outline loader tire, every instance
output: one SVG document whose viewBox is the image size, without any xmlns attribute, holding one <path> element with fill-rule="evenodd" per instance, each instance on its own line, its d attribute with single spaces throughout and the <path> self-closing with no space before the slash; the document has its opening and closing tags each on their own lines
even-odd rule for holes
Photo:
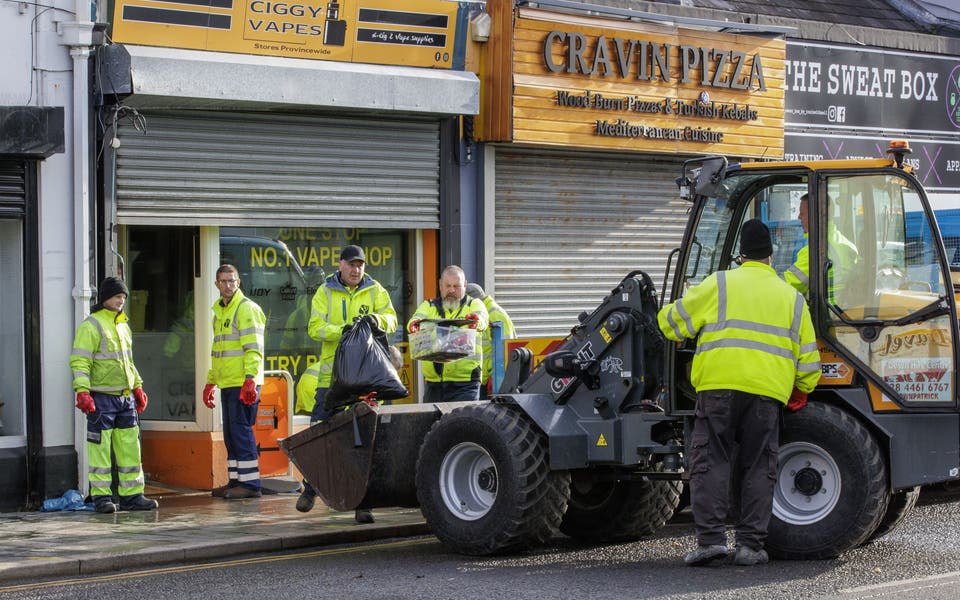
<svg viewBox="0 0 960 600">
<path fill-rule="evenodd" d="M 821 559 L 832 558 L 865 542 L 877 529 L 886 513 L 890 498 L 887 486 L 887 470 L 880 448 L 871 433 L 858 421 L 846 412 L 832 405 L 811 401 L 800 412 L 784 413 L 781 431 L 778 475 L 774 491 L 773 516 L 770 522 L 766 547 L 771 557 L 783 559 Z"/>
<path fill-rule="evenodd" d="M 602 481 L 589 471 L 574 471 L 571 475 L 570 498 L 567 510 L 560 527 L 561 532 L 577 540 L 594 543 L 633 541 L 652 534 L 666 524 L 677 508 L 683 485 L 680 481 L 657 480 L 635 481 Z"/>
<path fill-rule="evenodd" d="M 470 555 L 490 555 L 543 544 L 556 535 L 569 498 L 570 476 L 568 471 L 551 471 L 549 467 L 547 439 L 516 406 L 487 403 L 478 403 L 453 410 L 434 423 L 421 445 L 416 470 L 417 496 L 425 519 L 433 532 L 445 546 L 457 552 Z"/>
<path fill-rule="evenodd" d="M 920 495 L 921 486 L 915 486 L 915 487 L 892 493 L 888 507 L 877 529 L 873 532 L 865 543 L 868 544 L 878 540 L 892 531 L 902 522 L 915 506 Z"/>
</svg>

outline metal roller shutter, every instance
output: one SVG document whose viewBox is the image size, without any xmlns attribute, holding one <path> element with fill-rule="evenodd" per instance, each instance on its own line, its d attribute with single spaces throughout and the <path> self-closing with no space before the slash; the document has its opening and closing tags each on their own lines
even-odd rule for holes
<svg viewBox="0 0 960 600">
<path fill-rule="evenodd" d="M 560 336 L 569 333 L 581 311 L 594 309 L 606 294 L 631 270 L 644 270 L 660 288 L 669 252 L 680 244 L 690 203 L 680 200 L 674 180 L 680 173 L 681 160 L 652 156 L 496 148 L 495 177 L 495 298 L 509 313 L 521 337 Z"/>
<path fill-rule="evenodd" d="M 0 160 L 0 217 L 21 217 L 25 214 L 26 198 L 25 164 L 23 161 L 9 160 Z"/>
<path fill-rule="evenodd" d="M 336 226 L 392 228 L 437 228 L 439 224 L 439 121 L 366 116 L 360 117 L 197 111 L 147 112 L 145 134 L 125 120 L 118 128 L 121 145 L 117 150 L 115 171 L 117 220 L 121 223 L 165 225 L 280 226 Z"/>
</svg>

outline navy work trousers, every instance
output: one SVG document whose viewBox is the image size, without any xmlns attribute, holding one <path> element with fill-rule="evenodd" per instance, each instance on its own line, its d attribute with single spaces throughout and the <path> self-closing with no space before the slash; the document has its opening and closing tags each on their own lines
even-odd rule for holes
<svg viewBox="0 0 960 600">
<path fill-rule="evenodd" d="M 697 540 L 700 545 L 726 545 L 725 522 L 728 514 L 731 471 L 736 470 L 740 477 L 739 516 L 735 526 L 736 543 L 758 551 L 763 547 L 771 514 L 779 447 L 779 414 L 782 403 L 768 397 L 731 390 L 710 390 L 698 393 L 691 446 L 691 505 L 694 518 Z"/>
<path fill-rule="evenodd" d="M 254 404 L 246 405 L 240 399 L 240 387 L 221 388 L 221 400 L 224 442 L 226 447 L 229 485 L 243 485 L 251 489 L 260 490 L 261 484 L 258 463 L 258 451 L 253 429 L 258 411 L 260 386 L 257 386 L 258 399 Z"/>
</svg>

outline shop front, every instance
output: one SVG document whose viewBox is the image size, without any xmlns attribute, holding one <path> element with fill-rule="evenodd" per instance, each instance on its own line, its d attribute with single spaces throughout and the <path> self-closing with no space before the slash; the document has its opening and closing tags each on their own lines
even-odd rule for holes
<svg viewBox="0 0 960 600">
<path fill-rule="evenodd" d="M 494 34 L 485 50 L 478 138 L 485 142 L 484 233 L 486 245 L 484 286 L 510 314 L 521 338 L 566 335 L 582 311 L 592 309 L 629 271 L 645 270 L 661 286 L 671 252 L 680 243 L 689 204 L 679 199 L 675 183 L 685 159 L 711 154 L 739 158 L 783 158 L 783 30 L 745 26 L 733 31 L 728 23 L 674 19 L 653 22 L 655 15 L 590 5 L 590 16 L 544 2 L 537 8 L 490 5 Z"/>
<path fill-rule="evenodd" d="M 365 248 L 368 273 L 387 289 L 402 323 L 422 299 L 424 272 L 436 257 L 442 198 L 458 175 L 448 158 L 458 138 L 458 117 L 478 112 L 479 82 L 474 74 L 463 71 L 462 7 L 438 0 L 408 3 L 403 12 L 385 10 L 388 3 L 360 0 L 308 6 L 298 15 L 260 14 L 273 5 L 250 0 L 233 9 L 198 8 L 185 11 L 232 14 L 239 30 L 229 37 L 218 31 L 198 39 L 188 32 L 172 41 L 160 21 L 170 15 L 145 12 L 134 2 L 118 2 L 114 39 L 125 44 L 112 52 L 112 64 L 127 67 L 131 88 L 119 100 L 105 131 L 103 228 L 107 236 L 106 272 L 123 272 L 131 290 L 130 314 L 134 332 L 134 354 L 152 401 L 143 415 L 144 466 L 152 480 L 202 489 L 226 483 L 219 410 L 210 412 L 199 400 L 210 358 L 211 307 L 217 297 L 213 276 L 220 263 L 237 265 L 243 292 L 262 307 L 267 317 L 265 366 L 268 373 L 288 373 L 293 384 L 319 356 L 319 344 L 306 335 L 312 296 L 325 277 L 337 271 L 340 250 L 351 243 Z M 415 381 L 406 352 L 403 378 L 416 399 Z M 406 351 L 402 328 L 389 341 Z M 143 18 L 157 19 L 151 29 Z"/>
</svg>

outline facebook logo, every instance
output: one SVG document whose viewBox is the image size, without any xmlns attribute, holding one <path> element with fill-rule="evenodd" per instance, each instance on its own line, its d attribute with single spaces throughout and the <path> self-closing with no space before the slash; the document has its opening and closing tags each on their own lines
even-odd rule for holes
<svg viewBox="0 0 960 600">
<path fill-rule="evenodd" d="M 828 121 L 834 123 L 845 123 L 846 106 L 836 106 L 830 105 L 827 112 Z"/>
</svg>

